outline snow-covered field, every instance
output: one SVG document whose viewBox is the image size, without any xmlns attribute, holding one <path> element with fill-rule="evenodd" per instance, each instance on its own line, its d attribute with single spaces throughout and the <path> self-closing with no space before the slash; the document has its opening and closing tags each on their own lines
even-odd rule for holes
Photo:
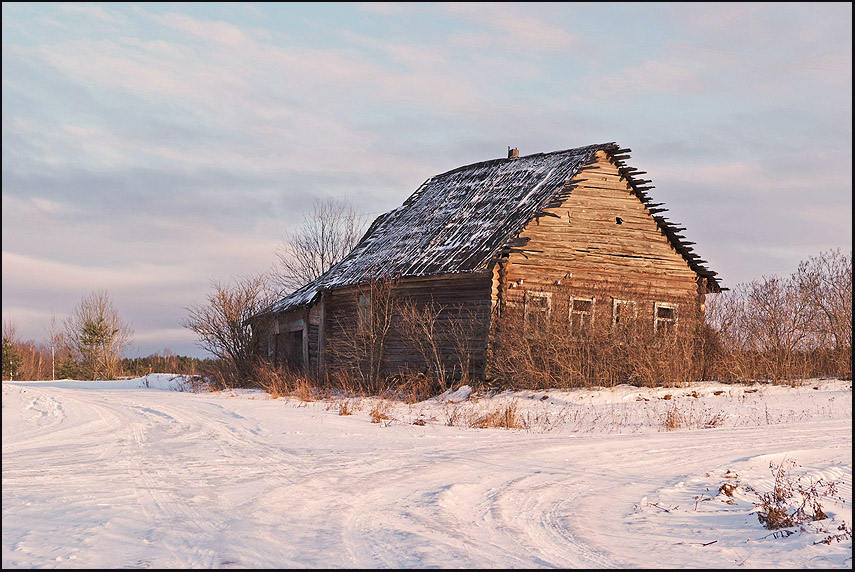
<svg viewBox="0 0 855 572">
<path fill-rule="evenodd" d="M 696 384 L 686 388 L 633 388 L 475 395 L 465 388 L 419 404 L 364 399 L 303 402 L 254 391 L 190 392 L 172 375 L 153 375 L 112 382 L 51 381 L 2 383 L 2 568 L 283 568 L 332 567 L 389 568 L 459 567 L 504 568 L 852 568 L 852 382 L 811 379 L 798 386 Z M 786 482 L 830 495 L 820 501 L 828 518 L 773 532 L 757 520 L 759 494 L 771 491 L 776 479 L 769 468 L 784 465 Z M 491 416 L 514 420 L 520 428 L 483 428 Z M 719 491 L 727 482 L 733 496 Z"/>
</svg>

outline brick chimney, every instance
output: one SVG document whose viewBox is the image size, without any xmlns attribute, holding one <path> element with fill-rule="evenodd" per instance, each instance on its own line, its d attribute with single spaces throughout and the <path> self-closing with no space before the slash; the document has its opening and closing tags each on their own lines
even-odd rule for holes
<svg viewBox="0 0 855 572">
<path fill-rule="evenodd" d="M 508 147 L 508 159 L 514 159 L 519 157 L 519 152 L 517 148 L 514 148 Z"/>
</svg>

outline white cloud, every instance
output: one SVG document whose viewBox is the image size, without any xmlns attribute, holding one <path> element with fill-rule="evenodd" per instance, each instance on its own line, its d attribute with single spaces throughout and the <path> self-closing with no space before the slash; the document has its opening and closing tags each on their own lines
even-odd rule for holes
<svg viewBox="0 0 855 572">
<path fill-rule="evenodd" d="M 238 27 L 223 21 L 208 21 L 202 20 L 178 13 L 173 12 L 165 14 L 157 19 L 165 25 L 200 38 L 207 41 L 223 45 L 230 48 L 237 48 L 251 41 L 246 34 Z"/>
<path fill-rule="evenodd" d="M 125 22 L 125 18 L 116 11 L 108 10 L 103 6 L 96 4 L 68 3 L 61 3 L 56 6 L 59 10 L 73 16 L 81 16 L 92 19 L 93 18 L 108 23 L 116 24 Z"/>
<path fill-rule="evenodd" d="M 509 51 L 518 50 L 530 51 L 563 52 L 569 57 L 576 54 L 581 48 L 591 45 L 579 36 L 568 32 L 570 21 L 563 22 L 563 26 L 539 18 L 529 5 L 510 3 L 449 3 L 444 5 L 445 12 L 455 18 L 460 18 L 483 25 L 489 29 L 489 36 L 463 34 L 454 38 L 462 45 L 476 37 L 481 49 L 492 47 Z"/>
<path fill-rule="evenodd" d="M 148 288 L 175 285 L 177 276 L 181 275 L 180 268 L 142 263 L 133 263 L 125 268 L 118 268 L 95 265 L 87 266 L 63 263 L 48 259 L 25 255 L 3 250 L 2 255 L 2 268 L 3 280 L 15 285 L 16 289 L 25 290 L 29 289 L 38 290 L 56 286 L 65 289 L 83 292 L 93 289 L 104 289 L 113 290 L 131 288 Z"/>
</svg>

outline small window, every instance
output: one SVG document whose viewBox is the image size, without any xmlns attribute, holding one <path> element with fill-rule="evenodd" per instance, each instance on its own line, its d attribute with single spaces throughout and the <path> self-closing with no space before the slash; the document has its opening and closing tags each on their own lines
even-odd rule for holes
<svg viewBox="0 0 855 572">
<path fill-rule="evenodd" d="M 571 328 L 571 332 L 575 335 L 579 335 L 588 332 L 591 327 L 593 319 L 594 298 L 578 298 L 574 297 L 570 299 L 569 308 L 569 317 Z"/>
<path fill-rule="evenodd" d="M 524 301 L 524 315 L 525 327 L 527 331 L 544 331 L 548 328 L 549 320 L 551 313 L 551 293 L 542 292 L 526 291 Z"/>
<path fill-rule="evenodd" d="M 633 321 L 636 316 L 636 305 L 634 301 L 615 299 L 613 299 L 613 317 L 612 322 L 613 326 L 617 326 L 624 327 L 629 325 Z"/>
<path fill-rule="evenodd" d="M 654 332 L 659 333 L 668 333 L 673 332 L 677 318 L 677 305 L 668 303 L 656 302 L 654 308 Z"/>
<path fill-rule="evenodd" d="M 361 328 L 365 328 L 370 325 L 371 307 L 371 293 L 365 294 L 360 293 L 358 299 L 358 326 Z"/>
</svg>

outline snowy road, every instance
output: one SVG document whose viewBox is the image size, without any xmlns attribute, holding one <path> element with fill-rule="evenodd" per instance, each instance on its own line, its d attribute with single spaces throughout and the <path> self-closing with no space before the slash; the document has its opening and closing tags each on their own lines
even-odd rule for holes
<svg viewBox="0 0 855 572">
<path fill-rule="evenodd" d="M 2 567 L 157 568 L 359 567 L 364 568 L 467 567 L 496 568 L 725 567 L 839 567 L 851 565 L 851 543 L 813 544 L 822 535 L 805 533 L 784 539 L 769 538 L 746 502 L 728 505 L 715 498 L 727 470 L 738 473 L 756 488 L 771 483 L 769 460 L 796 459 L 802 472 L 836 481 L 844 503 L 830 503 L 828 513 L 851 524 L 851 408 L 788 424 L 616 435 L 530 432 L 397 423 L 373 424 L 365 412 L 343 417 L 329 404 L 268 399 L 264 394 L 188 393 L 142 389 L 91 389 L 3 383 L 3 516 Z"/>
</svg>

